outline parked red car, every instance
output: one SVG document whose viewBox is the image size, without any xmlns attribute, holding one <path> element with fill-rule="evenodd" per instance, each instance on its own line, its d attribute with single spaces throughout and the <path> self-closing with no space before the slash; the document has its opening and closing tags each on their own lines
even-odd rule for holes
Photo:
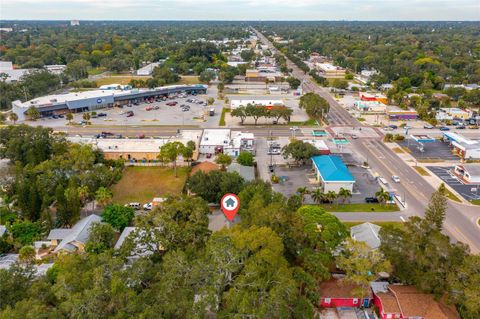
<svg viewBox="0 0 480 319">
<path fill-rule="evenodd" d="M 167 104 L 165 105 L 171 106 L 175 106 L 179 103 L 175 101 L 172 102 L 165 103 Z"/>
<path fill-rule="evenodd" d="M 151 111 L 153 108 L 151 106 L 147 106 L 149 107 L 146 107 L 146 111 Z"/>
</svg>

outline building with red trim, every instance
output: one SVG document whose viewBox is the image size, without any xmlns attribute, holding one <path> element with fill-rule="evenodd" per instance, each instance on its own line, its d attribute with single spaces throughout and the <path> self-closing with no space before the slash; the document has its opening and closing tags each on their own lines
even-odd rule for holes
<svg viewBox="0 0 480 319">
<path fill-rule="evenodd" d="M 390 285 L 386 282 L 372 282 L 371 285 L 373 293 L 373 303 L 378 308 L 381 319 L 461 319 L 454 306 L 448 306 L 440 302 L 435 301 L 433 295 L 420 292 L 413 286 L 401 285 Z"/>
<path fill-rule="evenodd" d="M 320 306 L 328 308 L 350 308 L 369 307 L 372 300 L 372 295 L 370 291 L 363 296 L 359 296 L 354 293 L 359 291 L 359 286 L 335 279 L 333 279 L 320 283 L 319 287 L 320 293 Z"/>
</svg>

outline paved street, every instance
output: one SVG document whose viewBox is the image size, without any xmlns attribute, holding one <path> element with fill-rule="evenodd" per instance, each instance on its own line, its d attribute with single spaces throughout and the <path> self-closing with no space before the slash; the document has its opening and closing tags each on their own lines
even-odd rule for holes
<svg viewBox="0 0 480 319">
<path fill-rule="evenodd" d="M 406 199 L 408 206 L 406 210 L 401 212 L 407 216 L 417 215 L 422 216 L 434 188 L 427 180 L 423 178 L 404 161 L 381 141 L 383 131 L 377 130 L 370 136 L 359 136 L 359 139 L 351 139 L 353 153 L 361 159 L 368 161 L 373 170 L 380 175 L 388 178 L 392 175 L 398 175 L 403 183 L 395 185 L 399 194 Z M 480 228 L 476 225 L 476 221 L 480 216 L 480 209 L 476 206 L 456 203 L 449 201 L 448 210 L 445 225 L 446 232 L 456 239 L 468 244 L 473 252 L 480 252 Z M 332 105 L 329 113 L 330 121 L 330 127 L 326 129 L 334 133 L 340 131 L 346 134 L 357 133 L 361 128 L 367 130 L 365 126 L 354 118 L 332 97 L 326 88 L 319 87 L 307 76 L 287 59 L 289 67 L 293 69 L 293 75 L 304 80 L 304 92 L 316 92 L 327 100 Z M 179 124 L 169 125 L 158 125 L 145 123 L 141 125 L 119 125 L 73 126 L 57 126 L 54 130 L 66 132 L 71 135 L 94 135 L 104 131 L 108 131 L 126 136 L 133 137 L 143 134 L 147 136 L 171 136 L 177 134 L 177 130 L 182 128 Z M 265 127 L 245 126 L 240 128 L 232 128 L 236 130 L 240 130 L 254 133 L 256 137 L 292 137 L 293 133 L 288 126 L 277 126 Z M 378 214 L 360 214 L 356 213 L 352 215 L 341 215 L 345 220 L 349 218 L 371 220 Z M 426 130 L 429 135 L 436 136 L 442 135 L 436 130 L 429 130 L 415 129 L 412 133 L 421 133 Z M 479 131 L 465 130 L 461 134 L 474 137 Z M 301 129 L 295 132 L 296 136 L 304 136 L 308 130 Z M 263 41 L 271 46 L 262 35 L 258 34 Z M 216 127 L 216 116 L 210 124 Z M 196 125 L 183 127 L 184 128 L 199 127 Z M 261 172 L 262 177 L 266 172 Z"/>
<path fill-rule="evenodd" d="M 382 142 L 378 139 L 360 139 L 351 141 L 355 152 L 367 160 L 372 168 L 381 175 L 386 177 L 397 174 L 402 180 L 402 189 L 398 190 L 406 199 L 409 208 L 403 212 L 408 216 L 418 215 L 422 216 L 431 195 L 434 191 L 434 187 L 419 175 Z M 447 214 L 445 222 L 445 230 L 450 236 L 469 245 L 472 252 L 476 253 L 480 252 L 480 229 L 475 221 L 480 217 L 480 210 L 478 206 L 459 204 L 449 201 Z M 293 69 L 293 76 L 304 80 L 303 92 L 314 92 L 325 98 L 330 104 L 329 118 L 332 126 L 363 126 L 344 109 L 329 93 L 325 88 L 318 87 L 309 76 L 302 71 L 294 64 L 287 59 L 288 67 Z M 273 48 L 273 44 L 260 33 L 255 30 L 261 41 Z M 342 218 L 352 218 L 361 219 L 357 213 L 353 216 L 344 214 Z M 364 214 L 365 220 L 369 220 L 372 216 Z"/>
</svg>

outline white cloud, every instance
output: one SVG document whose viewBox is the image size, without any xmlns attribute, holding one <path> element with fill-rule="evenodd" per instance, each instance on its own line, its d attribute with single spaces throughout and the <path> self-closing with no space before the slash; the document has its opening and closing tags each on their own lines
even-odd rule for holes
<svg viewBox="0 0 480 319">
<path fill-rule="evenodd" d="M 475 0 L 0 0 L 1 19 L 12 19 L 67 19 L 71 18 L 88 19 L 123 19 L 138 20 L 147 19 L 151 20 L 174 19 L 249 20 L 265 19 L 274 20 L 337 20 L 341 19 L 360 20 L 479 20 L 480 14 L 480 0 Z"/>
</svg>

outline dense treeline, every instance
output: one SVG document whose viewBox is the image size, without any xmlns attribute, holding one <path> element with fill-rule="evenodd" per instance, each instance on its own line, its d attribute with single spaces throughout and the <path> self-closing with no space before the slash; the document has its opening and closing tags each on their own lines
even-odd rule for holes
<svg viewBox="0 0 480 319">
<path fill-rule="evenodd" d="M 335 217 L 318 206 L 302 206 L 301 195 L 294 195 L 289 198 L 273 191 L 268 183 L 257 181 L 246 183 L 238 174 L 218 171 L 206 174 L 197 173 L 188 180 L 187 187 L 201 197 L 183 195 L 169 198 L 160 206 L 148 213 L 137 216 L 134 221 L 136 227 L 119 251 L 112 251 L 115 235 L 114 228 L 119 230 L 128 225 L 134 213 L 120 206 L 109 206 L 102 217 L 109 224 L 93 224 L 86 246 L 86 253 L 59 256 L 54 265 L 45 276 L 35 277 L 32 257 L 23 250 L 19 263 L 6 270 L 0 270 L 0 318 L 22 318 L 28 312 L 28 317 L 57 318 L 200 318 L 212 313 L 221 318 L 236 316 L 271 318 L 313 318 L 320 294 L 317 283 L 330 278 L 330 272 L 336 265 L 345 271 L 345 280 L 355 282 L 364 291 L 380 271 L 389 271 L 393 281 L 411 284 L 457 305 L 464 319 L 478 318 L 480 312 L 478 286 L 480 256 L 468 255 L 468 249 L 462 244 L 452 244 L 442 231 L 447 201 L 444 186 L 434 193 L 423 219 L 414 216 L 401 228 L 386 226 L 381 231 L 382 244 L 380 252 L 369 250 L 364 244 L 348 240 L 348 228 Z M 213 233 L 208 229 L 210 212 L 207 202 L 218 200 L 218 192 L 236 191 L 241 199 L 240 220 L 234 227 Z M 19 163 L 27 161 L 37 162 L 52 156 L 54 145 L 63 141 L 54 138 L 46 147 L 35 146 L 36 137 L 26 142 L 33 146 L 35 157 L 24 151 L 15 153 Z M 30 136 L 43 136 L 45 132 L 29 132 Z M 86 162 L 71 159 L 79 165 Z"/>
<path fill-rule="evenodd" d="M 17 100 L 21 100 L 25 101 L 60 88 L 61 79 L 56 75 L 52 74 L 47 71 L 39 70 L 23 77 L 23 82 L 7 83 L 0 78 L 0 110 L 5 110 L 11 108 L 11 102 Z"/>
<path fill-rule="evenodd" d="M 378 84 L 388 83 L 403 77 L 409 77 L 413 86 L 431 85 L 435 88 L 441 89 L 444 82 L 453 83 L 480 83 L 480 26 L 478 22 L 264 22 L 256 27 L 270 35 L 278 35 L 293 41 L 287 45 L 280 45 L 285 52 L 295 54 L 304 59 L 308 57 L 310 53 L 317 52 L 332 59 L 336 64 L 357 72 L 363 69 L 374 69 L 381 72 L 372 79 Z"/>
<path fill-rule="evenodd" d="M 63 136 L 53 134 L 50 128 L 21 126 L 9 126 L 0 130 L 0 157 L 10 159 L 10 165 L 2 171 L 2 192 L 1 223 L 9 225 L 13 233 L 11 244 L 17 249 L 24 245 L 31 244 L 52 227 L 71 226 L 80 218 L 80 211 L 87 203 L 94 199 L 101 203 L 104 190 L 115 182 L 121 175 L 122 163 L 105 160 L 102 153 L 87 145 L 68 143 Z M 9 251 L 4 249 L 1 253 Z"/>
<path fill-rule="evenodd" d="M 246 28 L 238 23 L 171 22 L 167 23 L 139 22 L 84 22 L 81 26 L 71 27 L 62 22 L 20 22 L 16 21 L 13 32 L 3 33 L 0 39 L 0 54 L 2 60 L 11 61 L 18 67 L 23 68 L 41 69 L 46 64 L 66 64 L 67 68 L 61 76 L 52 75 L 44 71 L 38 71 L 31 75 L 26 75 L 20 83 L 6 83 L 0 76 L 0 109 L 5 110 L 11 108 L 11 102 L 18 99 L 24 101 L 53 91 L 59 88 L 61 84 L 79 88 L 91 88 L 97 86 L 93 80 L 84 80 L 90 75 L 105 71 L 116 73 L 127 72 L 138 69 L 145 63 L 166 59 L 163 64 L 155 69 L 152 78 L 144 80 L 132 80 L 133 87 L 155 87 L 178 82 L 181 75 L 199 75 L 202 81 L 209 82 L 217 75 L 212 69 L 219 70 L 218 75 L 220 80 L 225 83 L 230 83 L 240 70 L 228 66 L 222 51 L 238 46 L 233 41 L 218 45 L 208 42 L 209 40 L 242 39 L 249 35 Z M 1 25 L 12 26 L 7 21 Z"/>
<path fill-rule="evenodd" d="M 313 318 L 320 294 L 317 283 L 330 278 L 330 272 L 337 265 L 346 272 L 346 280 L 354 282 L 364 290 L 380 271 L 390 271 L 393 281 L 416 285 L 420 289 L 456 304 L 465 319 L 475 319 L 480 313 L 478 283 L 480 256 L 469 255 L 463 244 L 453 244 L 441 232 L 447 202 L 443 187 L 433 194 L 424 219 L 416 217 L 410 219 L 402 229 L 386 225 L 381 232 L 382 241 L 381 252 L 369 250 L 363 243 L 347 240 L 348 230 L 338 219 L 317 206 L 302 206 L 300 196 L 294 195 L 288 199 L 272 190 L 271 185 L 259 181 L 244 183 L 237 174 L 216 172 L 216 179 L 225 179 L 240 187 L 239 194 L 242 204 L 239 212 L 241 219 L 234 227 L 213 233 L 208 228 L 210 212 L 206 201 L 201 197 L 183 196 L 173 197 L 151 212 L 137 216 L 135 220 L 136 229 L 129 236 L 120 250 L 112 251 L 114 234 L 109 224 L 97 224 L 93 226 L 86 253 L 60 256 L 45 276 L 34 278 L 30 259 L 24 258 L 8 270 L 0 270 L 1 287 L 0 318 L 21 318 L 27 311 L 30 317 L 55 318 L 144 318 L 156 317 L 175 318 L 200 318 L 212 313 L 221 318 L 236 316 L 271 318 Z M 202 197 L 213 201 L 216 194 L 200 193 Z M 204 179 L 207 184 L 213 181 L 200 173 L 196 179 Z"/>
<path fill-rule="evenodd" d="M 102 66 L 112 70 L 120 68 L 127 69 L 131 67 L 138 68 L 142 61 L 157 61 L 185 49 L 182 44 L 202 38 L 208 40 L 221 40 L 225 38 L 243 38 L 249 34 L 240 23 L 218 22 L 214 23 L 200 22 L 134 22 L 82 21 L 81 26 L 71 27 L 65 22 L 17 21 L 13 22 L 3 21 L 2 26 L 15 28 L 13 32 L 3 33 L 0 42 L 0 50 L 3 60 L 8 60 L 23 68 L 39 68 L 46 64 L 67 64 L 77 60 L 86 60 L 94 67 Z"/>
</svg>

